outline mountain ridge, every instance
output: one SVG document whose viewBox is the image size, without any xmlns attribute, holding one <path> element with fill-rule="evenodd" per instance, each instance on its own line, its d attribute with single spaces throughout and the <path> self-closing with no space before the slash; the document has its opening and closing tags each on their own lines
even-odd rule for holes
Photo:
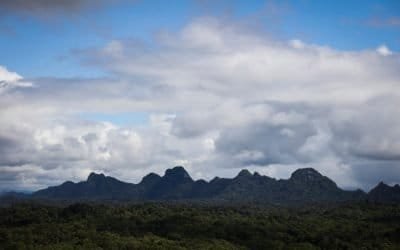
<svg viewBox="0 0 400 250">
<path fill-rule="evenodd" d="M 146 174 L 139 183 L 135 184 L 121 181 L 113 177 L 107 176 L 102 173 L 90 173 L 86 181 L 76 182 L 67 181 L 58 186 L 53 186 L 33 192 L 29 197 L 34 198 L 57 200 L 93 200 L 140 201 L 193 200 L 240 202 L 254 202 L 278 204 L 283 204 L 317 202 L 336 202 L 365 200 L 373 202 L 400 202 L 400 185 L 392 187 L 381 182 L 368 193 L 361 190 L 344 190 L 338 187 L 334 181 L 312 168 L 304 168 L 295 170 L 288 179 L 277 179 L 262 175 L 256 172 L 252 173 L 246 169 L 241 170 L 234 178 L 224 178 L 216 177 L 209 181 L 201 180 L 193 180 L 187 171 L 181 165 L 166 170 L 163 176 L 152 173 Z"/>
</svg>

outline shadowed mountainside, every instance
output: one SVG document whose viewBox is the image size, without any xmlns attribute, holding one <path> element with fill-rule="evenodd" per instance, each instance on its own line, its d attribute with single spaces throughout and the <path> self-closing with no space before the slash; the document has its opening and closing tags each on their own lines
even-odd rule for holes
<svg viewBox="0 0 400 250">
<path fill-rule="evenodd" d="M 379 184 L 367 194 L 361 190 L 351 191 L 344 190 L 338 187 L 335 182 L 311 168 L 297 169 L 288 180 L 279 180 L 266 176 L 262 176 L 256 172 L 252 174 L 247 170 L 243 170 L 235 177 L 231 179 L 216 177 L 209 182 L 202 180 L 193 180 L 183 167 L 178 166 L 171 169 L 167 169 L 163 177 L 153 173 L 147 174 L 139 184 L 126 183 L 102 174 L 91 173 L 86 181 L 75 183 L 68 181 L 58 186 L 51 187 L 34 192 L 31 196 L 33 198 L 67 200 L 100 200 L 133 201 L 195 200 L 237 202 L 253 202 L 283 204 L 317 202 L 333 202 L 365 200 L 380 202 L 400 202 L 400 189 L 398 185 L 391 187 L 383 183 Z"/>
</svg>

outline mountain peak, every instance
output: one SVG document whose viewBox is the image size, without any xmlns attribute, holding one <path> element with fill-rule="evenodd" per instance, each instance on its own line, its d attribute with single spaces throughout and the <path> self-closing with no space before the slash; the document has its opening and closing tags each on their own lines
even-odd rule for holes
<svg viewBox="0 0 400 250">
<path fill-rule="evenodd" d="M 162 178 L 158 175 L 154 173 L 150 173 L 144 177 L 143 178 L 141 182 L 140 183 L 140 184 L 144 184 L 144 185 L 148 184 L 152 184 L 156 182 L 160 179 Z"/>
<path fill-rule="evenodd" d="M 400 202 L 400 189 L 399 185 L 390 186 L 381 181 L 378 185 L 371 190 L 368 194 L 370 200 L 382 202 Z"/>
<path fill-rule="evenodd" d="M 177 166 L 171 169 L 167 169 L 165 173 L 164 178 L 180 179 L 187 180 L 191 180 L 192 182 L 192 179 L 185 169 L 181 166 Z"/>
<path fill-rule="evenodd" d="M 380 181 L 377 186 L 378 187 L 385 187 L 385 188 L 390 186 L 386 184 L 382 181 Z"/>
<path fill-rule="evenodd" d="M 323 177 L 318 171 L 312 168 L 301 168 L 303 169 L 298 169 L 292 173 L 291 177 L 289 178 L 292 180 L 311 181 L 315 180 L 320 179 Z"/>
<path fill-rule="evenodd" d="M 370 193 L 379 192 L 386 192 L 390 190 L 394 189 L 394 187 L 392 187 L 382 181 L 381 181 L 372 189 L 371 189 Z"/>
<path fill-rule="evenodd" d="M 102 180 L 106 178 L 104 174 L 102 173 L 98 174 L 94 172 L 91 172 L 88 177 L 87 180 L 87 182 L 98 182 L 96 181 Z"/>
<path fill-rule="evenodd" d="M 251 177 L 252 175 L 249 170 L 245 169 L 243 169 L 238 173 L 237 177 Z"/>
</svg>

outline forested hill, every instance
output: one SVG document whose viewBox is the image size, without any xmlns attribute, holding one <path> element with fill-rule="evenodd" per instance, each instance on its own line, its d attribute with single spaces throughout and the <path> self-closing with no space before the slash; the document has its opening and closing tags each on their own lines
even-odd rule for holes
<svg viewBox="0 0 400 250">
<path fill-rule="evenodd" d="M 33 193 L 30 198 L 38 199 L 61 200 L 130 201 L 163 201 L 167 200 L 182 201 L 199 200 L 203 201 L 244 202 L 251 202 L 281 204 L 296 204 L 316 202 L 333 202 L 366 200 L 382 202 L 400 202 L 400 187 L 397 185 L 393 187 L 380 183 L 367 194 L 361 190 L 347 191 L 338 187 L 335 182 L 311 168 L 297 169 L 288 180 L 279 180 L 261 175 L 256 172 L 252 174 L 247 170 L 243 170 L 235 177 L 230 179 L 216 177 L 209 182 L 202 180 L 193 180 L 183 167 L 178 166 L 171 169 L 167 169 L 163 177 L 153 173 L 145 176 L 140 183 L 136 184 L 122 182 L 115 178 L 91 172 L 86 181 L 76 183 L 68 181 L 58 186 L 50 187 Z"/>
<path fill-rule="evenodd" d="M 64 207 L 33 204 L 20 204 L 0 209 L 0 249 L 141 249 L 283 249 L 316 249 L 400 249 L 400 205 L 364 203 L 340 204 L 336 206 L 309 206 L 295 209 L 284 207 L 262 206 L 207 206 L 188 204 L 147 203 L 142 204 L 115 206 L 101 204 L 79 203 Z"/>
</svg>

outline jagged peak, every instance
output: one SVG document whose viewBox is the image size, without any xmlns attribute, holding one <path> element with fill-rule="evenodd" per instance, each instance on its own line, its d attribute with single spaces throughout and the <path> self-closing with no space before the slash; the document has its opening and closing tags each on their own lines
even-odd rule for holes
<svg viewBox="0 0 400 250">
<path fill-rule="evenodd" d="M 94 172 L 91 172 L 88 177 L 87 180 L 87 182 L 95 181 L 99 180 L 104 179 L 106 178 L 104 174 L 102 173 L 98 174 Z"/>
<path fill-rule="evenodd" d="M 221 178 L 217 176 L 215 176 L 210 182 L 210 183 L 213 182 L 220 180 Z"/>
<path fill-rule="evenodd" d="M 396 188 L 395 187 L 395 186 L 393 187 L 387 184 L 382 181 L 381 181 L 370 191 L 375 190 L 390 189 Z"/>
<path fill-rule="evenodd" d="M 389 185 L 388 185 L 382 181 L 380 181 L 377 186 L 378 187 L 389 187 Z"/>
<path fill-rule="evenodd" d="M 371 200 L 387 202 L 387 201 L 392 202 L 400 202 L 400 187 L 398 184 L 392 186 L 385 183 L 381 181 L 381 182 L 372 189 L 369 191 L 368 195 Z"/>
<path fill-rule="evenodd" d="M 200 180 L 196 180 L 195 183 L 198 184 L 208 184 L 208 182 L 207 181 L 203 179 L 198 179 Z"/>
<path fill-rule="evenodd" d="M 250 171 L 246 169 L 242 169 L 238 174 L 236 178 L 239 177 L 251 177 L 252 175 Z"/>
<path fill-rule="evenodd" d="M 188 179 L 192 180 L 192 179 L 188 173 L 184 168 L 185 167 L 179 166 L 177 166 L 171 169 L 167 169 L 165 172 L 165 173 L 164 177 L 168 177 L 166 178 L 172 177 L 177 178 Z"/>
</svg>

